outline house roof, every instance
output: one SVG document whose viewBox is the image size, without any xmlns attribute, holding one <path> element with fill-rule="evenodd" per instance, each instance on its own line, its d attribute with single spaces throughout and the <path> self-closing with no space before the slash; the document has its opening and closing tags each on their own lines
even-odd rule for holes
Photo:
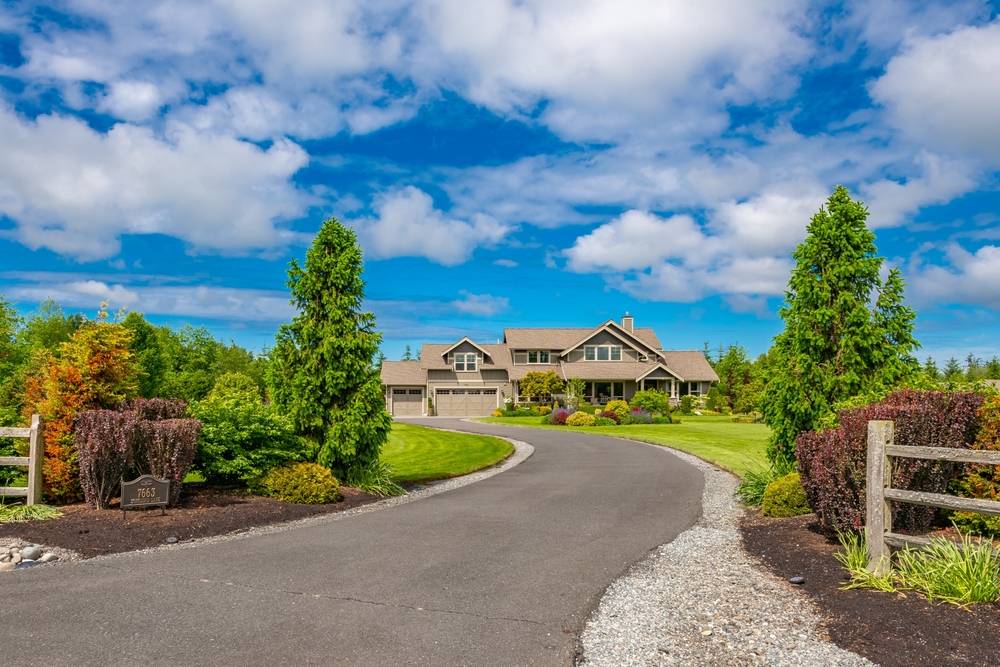
<svg viewBox="0 0 1000 667">
<path fill-rule="evenodd" d="M 594 336 L 600 332 L 606 332 L 623 342 L 629 345 L 635 345 L 629 339 L 637 341 L 642 345 L 647 347 L 647 350 L 656 354 L 659 341 L 657 341 L 657 346 L 651 346 L 644 340 L 637 335 L 634 330 L 630 332 L 622 327 L 611 319 L 595 329 L 588 332 L 581 338 L 568 345 L 562 350 L 560 354 L 566 354 L 573 350 L 578 348 Z"/>
<path fill-rule="evenodd" d="M 605 326 L 607 323 L 595 328 L 509 328 L 504 330 L 504 340 L 510 349 L 540 349 L 563 350 L 588 337 Z M 635 328 L 632 332 L 633 336 L 653 349 L 657 350 L 662 346 L 652 328 Z"/>
<path fill-rule="evenodd" d="M 464 343 L 468 343 L 485 354 L 490 355 L 490 352 L 480 345 L 471 340 L 467 335 L 456 343 L 448 347 L 439 354 L 443 356 L 455 349 L 457 347 Z"/>
<path fill-rule="evenodd" d="M 476 344 L 476 347 L 483 351 L 489 357 L 481 364 L 481 368 L 498 368 L 509 369 L 514 365 L 507 345 L 501 344 Z M 425 369 L 433 369 L 449 370 L 453 367 L 442 361 L 442 357 L 446 351 L 456 346 L 447 344 L 424 343 L 421 348 L 421 363 Z"/>
<path fill-rule="evenodd" d="M 662 369 L 671 375 L 679 378 L 679 375 L 664 364 L 659 362 L 645 365 L 649 367 L 635 378 L 640 381 L 651 373 L 659 369 Z"/>
<path fill-rule="evenodd" d="M 664 364 L 675 374 L 679 375 L 683 381 L 719 381 L 719 377 L 708 362 L 704 354 L 700 351 L 660 351 L 664 359 Z"/>
<path fill-rule="evenodd" d="M 640 375 L 655 366 L 649 363 L 604 361 L 580 361 L 569 363 L 565 362 L 561 364 L 560 375 L 566 380 L 572 377 L 577 377 L 588 380 L 634 380 Z"/>
<path fill-rule="evenodd" d="M 384 385 L 427 385 L 427 377 L 426 368 L 423 367 L 421 361 L 391 361 L 387 360 L 382 362 L 381 375 L 381 380 Z"/>
</svg>

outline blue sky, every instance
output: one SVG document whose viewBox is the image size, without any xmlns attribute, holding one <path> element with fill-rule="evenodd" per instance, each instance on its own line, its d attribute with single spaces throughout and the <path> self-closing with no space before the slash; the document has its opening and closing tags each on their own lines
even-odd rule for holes
<svg viewBox="0 0 1000 667">
<path fill-rule="evenodd" d="M 422 341 L 499 338 L 505 326 L 587 326 L 631 311 L 638 325 L 655 327 L 666 348 L 687 349 L 739 342 L 759 354 L 781 326 L 776 314 L 791 265 L 788 253 L 804 237 L 807 221 L 837 183 L 868 202 L 880 252 L 905 274 L 924 351 L 938 358 L 999 355 L 1000 273 L 1000 23 L 997 2 L 795 2 L 783 0 L 459 1 L 317 2 L 209 1 L 31 3 L 1 0 L 0 22 L 0 290 L 25 313 L 49 295 L 69 309 L 93 313 L 101 300 L 143 312 L 156 323 L 208 325 L 218 336 L 260 349 L 291 314 L 283 281 L 288 259 L 301 256 L 322 220 L 332 215 L 356 228 L 367 256 L 368 307 L 377 314 L 389 358 Z"/>
</svg>

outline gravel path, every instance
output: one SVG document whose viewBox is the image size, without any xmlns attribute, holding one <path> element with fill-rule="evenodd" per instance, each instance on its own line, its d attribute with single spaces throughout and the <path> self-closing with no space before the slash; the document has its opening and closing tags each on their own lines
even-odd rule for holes
<svg viewBox="0 0 1000 667">
<path fill-rule="evenodd" d="M 809 601 L 790 584 L 773 576 L 748 556 L 742 548 L 738 525 L 740 508 L 733 496 L 737 480 L 731 475 L 687 454 L 675 452 L 679 457 L 697 466 L 705 475 L 703 514 L 696 525 L 659 549 L 609 587 L 581 636 L 583 655 L 578 664 L 587 667 L 617 667 L 657 665 L 759 665 L 799 667 L 842 666 L 873 666 L 872 662 L 823 640 L 822 619 Z"/>
</svg>

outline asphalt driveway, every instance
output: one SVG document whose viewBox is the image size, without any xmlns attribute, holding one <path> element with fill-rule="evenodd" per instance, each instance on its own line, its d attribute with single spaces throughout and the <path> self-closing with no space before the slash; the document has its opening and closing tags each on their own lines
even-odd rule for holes
<svg viewBox="0 0 1000 667">
<path fill-rule="evenodd" d="M 506 436 L 532 443 L 536 452 L 520 465 L 489 479 L 418 501 L 344 519 L 246 539 L 0 574 L 0 656 L 7 665 L 219 665 L 482 666 L 573 665 L 579 632 L 607 586 L 653 548 L 671 540 L 697 520 L 703 483 L 701 473 L 662 448 L 600 436 L 478 424 L 440 418 L 407 421 L 453 429 Z"/>
</svg>

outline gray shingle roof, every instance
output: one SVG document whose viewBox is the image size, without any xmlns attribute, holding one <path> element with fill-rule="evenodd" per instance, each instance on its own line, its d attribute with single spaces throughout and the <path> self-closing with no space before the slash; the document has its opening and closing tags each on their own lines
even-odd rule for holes
<svg viewBox="0 0 1000 667">
<path fill-rule="evenodd" d="M 594 328 L 509 328 L 504 330 L 504 340 L 511 349 L 542 349 L 563 350 L 575 344 L 601 327 Z M 635 328 L 632 333 L 637 338 L 655 350 L 660 349 L 661 344 L 652 328 Z"/>
<path fill-rule="evenodd" d="M 664 364 L 685 381 L 718 381 L 719 378 L 701 351 L 663 351 L 659 353 L 664 357 Z"/>
<path fill-rule="evenodd" d="M 387 360 L 382 362 L 381 377 L 383 385 L 426 385 L 427 381 L 427 375 L 426 370 L 422 365 L 420 361 L 389 361 Z"/>
</svg>

